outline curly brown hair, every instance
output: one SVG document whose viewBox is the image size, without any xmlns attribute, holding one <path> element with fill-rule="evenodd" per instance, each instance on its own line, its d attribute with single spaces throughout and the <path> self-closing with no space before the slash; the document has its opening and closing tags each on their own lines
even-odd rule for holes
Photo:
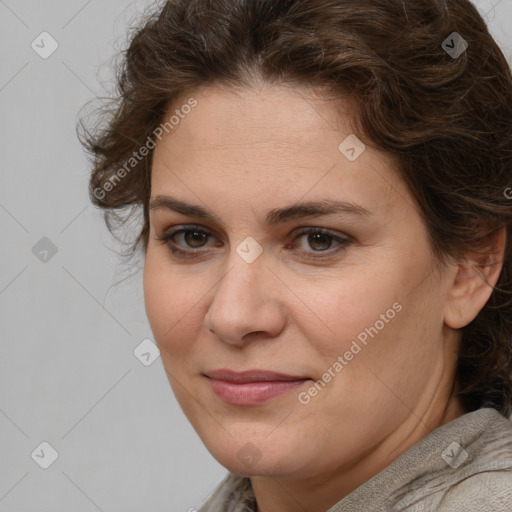
<svg viewBox="0 0 512 512">
<path fill-rule="evenodd" d="M 285 83 L 330 89 L 341 98 L 353 98 L 357 106 L 357 134 L 379 149 L 395 155 L 400 163 L 397 171 L 418 203 L 437 259 L 459 258 L 471 251 L 485 251 L 492 234 L 506 228 L 507 240 L 502 271 L 489 300 L 473 321 L 463 328 L 456 378 L 457 393 L 466 412 L 487 406 L 509 416 L 512 411 L 512 200 L 512 76 L 506 58 L 490 34 L 483 18 L 468 0 L 171 0 L 151 11 L 135 29 L 116 76 L 117 91 L 113 101 L 102 104 L 98 123 L 88 130 L 82 119 L 77 127 L 83 147 L 92 155 L 93 165 L 89 191 L 92 202 L 104 210 L 105 221 L 112 233 L 136 211 L 142 211 L 143 221 L 137 237 L 130 244 L 132 256 L 139 246 L 146 252 L 149 232 L 149 204 L 154 137 L 170 106 L 200 87 L 215 83 L 231 87 L 249 87 L 258 76 L 269 83 Z"/>
</svg>

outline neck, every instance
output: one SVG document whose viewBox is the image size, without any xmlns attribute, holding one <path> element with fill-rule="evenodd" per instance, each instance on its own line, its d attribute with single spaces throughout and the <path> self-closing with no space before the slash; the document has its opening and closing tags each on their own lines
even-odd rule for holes
<svg viewBox="0 0 512 512">
<path fill-rule="evenodd" d="M 336 504 L 344 497 L 388 466 L 415 444 L 435 429 L 462 416 L 465 412 L 457 398 L 451 397 L 444 408 L 433 407 L 420 417 L 412 413 L 407 420 L 389 436 L 380 443 L 361 455 L 358 459 L 339 467 L 334 471 L 316 476 L 314 479 L 298 479 L 288 476 L 259 476 L 251 477 L 251 482 L 257 502 L 257 512 L 324 512 Z"/>
</svg>

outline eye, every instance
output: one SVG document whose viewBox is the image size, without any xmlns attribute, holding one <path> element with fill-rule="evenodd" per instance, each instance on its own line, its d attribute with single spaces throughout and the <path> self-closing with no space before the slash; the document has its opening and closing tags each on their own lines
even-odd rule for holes
<svg viewBox="0 0 512 512">
<path fill-rule="evenodd" d="M 328 230 L 321 228 L 310 227 L 301 229 L 295 238 L 295 240 L 304 239 L 306 246 L 315 250 L 311 251 L 304 249 L 302 251 L 310 254 L 319 253 L 326 253 L 325 257 L 331 255 L 345 249 L 351 242 L 351 239 L 334 234 Z M 337 248 L 331 250 L 333 242 L 338 243 Z M 324 257 L 324 254 L 317 256 L 312 256 L 315 258 Z"/>
<path fill-rule="evenodd" d="M 198 226 L 183 226 L 178 229 L 171 230 L 156 238 L 156 240 L 166 245 L 172 253 L 184 258 L 197 256 L 207 251 L 201 249 L 205 248 L 209 237 L 213 237 L 212 233 L 203 229 Z M 293 239 L 298 240 L 303 239 L 312 251 L 304 248 L 304 244 L 298 244 L 302 246 L 301 252 L 308 254 L 307 257 L 318 258 L 329 256 L 344 249 L 352 242 L 349 238 L 339 236 L 323 228 L 308 227 L 300 230 Z M 337 248 L 331 249 L 333 242 L 337 244 Z M 183 243 L 176 243 L 181 240 Z M 321 255 L 317 253 L 327 253 Z M 287 249 L 291 246 L 287 245 Z M 215 244 L 218 246 L 222 244 Z"/>
<path fill-rule="evenodd" d="M 212 234 L 196 226 L 185 226 L 165 233 L 160 237 L 156 237 L 156 240 L 167 245 L 172 253 L 179 254 L 184 257 L 192 257 L 200 251 L 196 250 L 203 248 L 205 242 Z M 181 246 L 177 245 L 175 239 L 178 238 L 183 240 L 190 250 L 181 248 Z"/>
</svg>

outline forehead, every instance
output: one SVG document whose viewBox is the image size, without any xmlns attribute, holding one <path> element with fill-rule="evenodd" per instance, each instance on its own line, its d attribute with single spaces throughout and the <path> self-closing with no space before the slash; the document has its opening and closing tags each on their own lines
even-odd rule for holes
<svg viewBox="0 0 512 512">
<path fill-rule="evenodd" d="M 173 114 L 179 116 L 179 123 L 157 143 L 153 159 L 152 194 L 175 193 L 178 188 L 189 200 L 195 194 L 229 196 L 232 191 L 242 195 L 251 205 L 271 199 L 290 202 L 301 200 L 326 199 L 326 193 L 333 199 L 340 199 L 340 195 L 385 209 L 386 203 L 408 194 L 394 171 L 397 163 L 394 158 L 366 144 L 364 150 L 356 160 L 349 160 L 339 147 L 346 140 L 358 144 L 353 133 L 353 104 L 313 93 L 309 90 L 283 86 L 267 86 L 253 89 L 229 90 L 215 86 L 209 86 L 182 98 L 169 109 L 166 120 Z M 181 108 L 192 100 L 196 102 L 194 108 Z"/>
<path fill-rule="evenodd" d="M 173 131 L 176 142 L 188 142 L 199 150 L 218 149 L 230 142 L 244 144 L 260 145 L 270 148 L 290 145 L 298 149 L 307 143 L 310 150 L 315 149 L 319 140 L 318 132 L 338 131 L 350 133 L 354 107 L 348 100 L 336 100 L 326 96 L 314 89 L 293 87 L 289 85 L 265 85 L 242 89 L 230 89 L 216 85 L 212 85 L 198 90 L 188 96 L 184 95 L 169 108 L 167 118 L 186 104 L 192 97 L 197 101 L 197 105 L 180 122 Z M 336 115 L 336 110 L 340 111 L 341 115 Z"/>
</svg>

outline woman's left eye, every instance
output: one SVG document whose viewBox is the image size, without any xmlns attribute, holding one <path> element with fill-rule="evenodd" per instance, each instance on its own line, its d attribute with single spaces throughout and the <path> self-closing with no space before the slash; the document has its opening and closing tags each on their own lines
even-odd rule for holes
<svg viewBox="0 0 512 512">
<path fill-rule="evenodd" d="M 194 226 L 188 226 L 165 233 L 163 236 L 155 238 L 156 240 L 167 245 L 172 253 L 186 257 L 193 257 L 199 253 L 206 252 L 202 250 L 205 246 L 203 242 L 213 235 L 209 232 Z M 351 243 L 351 239 L 334 234 L 327 229 L 310 227 L 300 230 L 294 237 L 294 241 L 303 238 L 305 242 L 314 251 L 302 250 L 306 253 L 327 253 L 331 255 L 343 249 Z M 176 243 L 176 238 L 181 238 L 188 248 L 183 248 L 183 246 Z M 331 249 L 333 242 L 337 243 L 337 248 Z M 286 248 L 291 247 L 287 244 Z M 317 258 L 320 256 L 313 256 Z"/>
<path fill-rule="evenodd" d="M 309 247 L 318 249 L 313 251 L 315 253 L 329 251 L 329 255 L 343 249 L 352 242 L 347 237 L 342 237 L 322 228 L 305 228 L 299 232 L 295 239 L 299 239 L 305 236 L 305 241 Z M 338 244 L 336 249 L 330 250 L 334 240 Z M 305 252 L 309 252 L 306 249 Z"/>
</svg>

